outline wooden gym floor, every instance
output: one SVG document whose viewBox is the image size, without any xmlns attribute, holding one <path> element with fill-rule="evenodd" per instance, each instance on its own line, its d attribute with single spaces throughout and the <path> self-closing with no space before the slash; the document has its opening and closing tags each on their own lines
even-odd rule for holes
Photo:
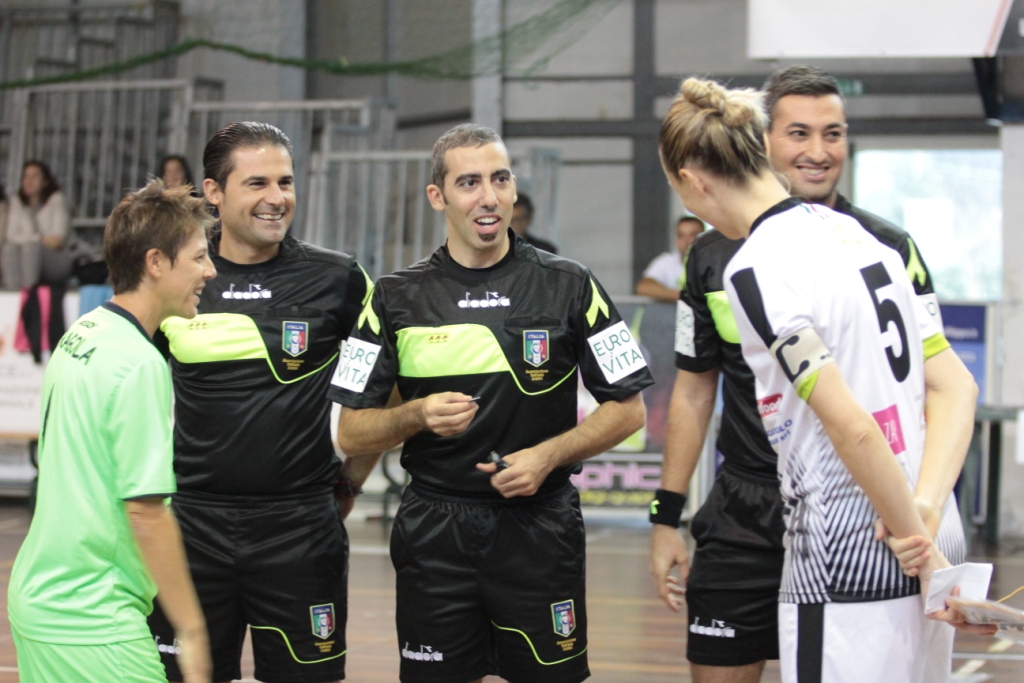
<svg viewBox="0 0 1024 683">
<path fill-rule="evenodd" d="M 685 656 L 686 616 L 672 613 L 656 598 L 647 571 L 648 525 L 641 515 L 626 517 L 588 511 L 588 596 L 591 682 L 600 683 L 685 683 L 691 680 Z M 387 552 L 387 529 L 371 515 L 380 513 L 380 504 L 369 501 L 359 504 L 348 524 L 352 547 L 350 579 L 347 680 L 356 683 L 392 683 L 398 680 L 398 646 L 393 628 L 394 606 L 393 572 Z M 958 636 L 955 649 L 954 680 L 960 683 L 1017 683 L 1024 678 L 1024 645 L 998 640 Z M 0 683 L 18 682 L 15 653 L 6 616 L 6 590 L 13 559 L 27 531 L 29 519 L 23 499 L 0 499 Z M 976 548 L 971 559 L 995 563 L 991 595 L 1002 597 L 1024 583 L 1024 547 L 1005 546 L 995 549 Z M 777 661 L 767 666 L 762 683 L 778 683 L 779 675 Z M 251 657 L 247 651 L 243 667 L 243 680 L 252 681 Z M 1008 602 L 1024 609 L 1024 595 L 1019 595 Z M 486 683 L 498 683 L 498 678 L 488 678 Z"/>
</svg>

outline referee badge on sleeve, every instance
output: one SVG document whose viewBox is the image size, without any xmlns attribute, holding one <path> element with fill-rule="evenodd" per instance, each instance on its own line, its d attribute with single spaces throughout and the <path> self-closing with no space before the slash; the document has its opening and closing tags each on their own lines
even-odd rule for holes
<svg viewBox="0 0 1024 683">
<path fill-rule="evenodd" d="M 331 382 L 334 385 L 356 393 L 362 393 L 366 386 L 369 376 L 373 369 L 381 349 L 380 345 L 350 337 L 342 345 L 336 370 Z"/>
<path fill-rule="evenodd" d="M 601 331 L 588 337 L 588 342 L 603 374 L 608 383 L 614 383 L 647 366 L 646 362 L 636 341 L 623 321 L 621 321 Z"/>
</svg>

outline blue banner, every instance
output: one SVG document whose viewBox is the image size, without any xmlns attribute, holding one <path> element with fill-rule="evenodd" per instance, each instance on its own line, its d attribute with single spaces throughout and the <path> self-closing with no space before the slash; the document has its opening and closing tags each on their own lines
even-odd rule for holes
<svg viewBox="0 0 1024 683">
<path fill-rule="evenodd" d="M 974 377 L 979 388 L 978 403 L 985 403 L 987 381 L 986 362 L 987 358 L 986 345 L 986 304 L 940 304 L 944 333 L 954 350 Z"/>
</svg>

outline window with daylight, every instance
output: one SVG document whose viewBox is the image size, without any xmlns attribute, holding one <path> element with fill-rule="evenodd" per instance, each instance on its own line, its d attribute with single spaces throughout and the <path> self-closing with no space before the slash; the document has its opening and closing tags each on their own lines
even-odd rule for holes
<svg viewBox="0 0 1024 683">
<path fill-rule="evenodd" d="M 995 301 L 1001 298 L 1002 264 L 1002 152 L 996 149 L 875 149 L 856 152 L 854 160 L 853 203 L 884 218 L 909 231 L 931 271 L 940 301 Z"/>
</svg>

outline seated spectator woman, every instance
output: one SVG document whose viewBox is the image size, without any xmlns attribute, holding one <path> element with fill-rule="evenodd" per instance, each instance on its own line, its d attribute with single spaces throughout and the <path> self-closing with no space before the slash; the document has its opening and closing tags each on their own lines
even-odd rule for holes
<svg viewBox="0 0 1024 683">
<path fill-rule="evenodd" d="M 69 228 L 69 216 L 64 196 L 48 166 L 43 161 L 29 160 L 23 166 L 19 191 L 9 200 L 6 233 L 2 253 L 3 286 L 7 289 L 22 289 L 40 283 L 64 284 L 70 275 L 71 267 L 70 257 L 63 251 Z"/>
<path fill-rule="evenodd" d="M 193 174 L 190 165 L 185 157 L 178 155 L 166 155 L 161 161 L 159 165 L 159 176 L 168 188 L 175 187 L 181 185 L 189 185 L 193 187 L 193 196 L 200 196 L 196 189 Z"/>
</svg>

